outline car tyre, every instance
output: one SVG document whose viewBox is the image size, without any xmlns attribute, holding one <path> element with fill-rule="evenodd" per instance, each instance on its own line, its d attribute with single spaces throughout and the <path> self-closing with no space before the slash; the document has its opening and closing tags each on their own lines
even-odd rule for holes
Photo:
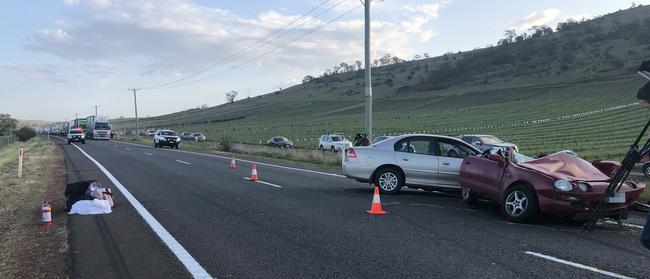
<svg viewBox="0 0 650 279">
<path fill-rule="evenodd" d="M 474 205 L 478 201 L 479 197 L 469 186 L 462 186 L 461 189 L 461 198 L 464 203 L 468 205 Z"/>
<path fill-rule="evenodd" d="M 175 144 L 174 147 L 176 149 L 180 148 L 179 147 L 179 144 Z"/>
<path fill-rule="evenodd" d="M 324 151 L 324 147 L 321 145 L 320 144 L 319 149 L 322 153 Z"/>
<path fill-rule="evenodd" d="M 332 151 L 330 152 L 336 153 L 337 151 L 333 145 L 330 150 Z"/>
<path fill-rule="evenodd" d="M 646 177 L 650 177 L 650 163 L 647 163 L 643 165 L 642 169 L 643 173 Z"/>
<path fill-rule="evenodd" d="M 154 148 L 158 148 L 158 142 L 157 144 L 154 140 Z"/>
<path fill-rule="evenodd" d="M 515 185 L 507 190 L 501 205 L 502 212 L 507 219 L 512 222 L 523 223 L 531 221 L 539 215 L 539 208 L 537 196 L 533 188 L 528 185 Z"/>
<path fill-rule="evenodd" d="M 71 143 L 72 142 L 68 140 L 67 144 L 68 143 L 69 146 Z"/>
<path fill-rule="evenodd" d="M 386 194 L 390 195 L 398 193 L 404 185 L 405 180 L 404 176 L 400 170 L 396 168 L 392 167 L 387 167 L 381 169 L 377 172 L 373 181 L 379 189 L 382 194 Z"/>
<path fill-rule="evenodd" d="M 84 141 L 83 139 L 82 144 L 85 144 L 85 140 Z"/>
</svg>

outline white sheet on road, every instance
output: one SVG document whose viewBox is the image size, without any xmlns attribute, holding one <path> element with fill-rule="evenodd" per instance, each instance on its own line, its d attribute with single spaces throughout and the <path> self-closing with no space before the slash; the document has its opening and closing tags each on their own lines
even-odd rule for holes
<svg viewBox="0 0 650 279">
<path fill-rule="evenodd" d="M 94 200 L 82 200 L 78 201 L 73 204 L 69 214 L 91 215 L 92 214 L 103 214 L 112 213 L 111 208 L 109 202 L 106 200 L 92 199 Z"/>
</svg>

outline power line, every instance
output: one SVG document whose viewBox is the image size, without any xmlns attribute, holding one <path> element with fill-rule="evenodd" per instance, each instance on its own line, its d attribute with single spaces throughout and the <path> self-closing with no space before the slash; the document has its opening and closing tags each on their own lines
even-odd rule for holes
<svg viewBox="0 0 650 279">
<path fill-rule="evenodd" d="M 306 36 L 319 30 L 337 20 L 351 13 L 355 10 L 364 5 L 360 4 L 342 14 L 327 22 L 295 38 L 284 44 L 279 46 L 259 55 L 245 61 L 241 63 L 218 72 L 200 79 L 188 81 L 183 83 L 157 88 L 155 89 L 167 89 L 174 88 L 202 81 L 216 76 L 235 69 L 239 67 L 269 54 L 279 49 L 283 48 L 296 41 Z"/>
<path fill-rule="evenodd" d="M 216 67 L 224 64 L 245 54 L 248 50 L 262 42 L 270 38 L 274 35 L 288 27 L 309 14 L 332 0 L 326 0 L 315 7 L 309 10 L 287 24 L 276 30 L 270 34 L 256 41 L 250 45 L 245 48 L 240 50 L 221 60 L 210 65 L 204 69 L 194 73 L 182 78 L 172 81 L 146 87 L 143 87 L 143 89 L 154 89 L 158 87 L 162 87 L 188 79 L 199 75 L 209 71 Z M 292 31 L 296 29 L 297 27 L 295 27 L 282 34 L 274 39 L 273 40 L 277 39 Z M 338 4 L 326 10 L 327 11 L 331 10 L 346 0 L 343 0 Z M 311 18 L 313 19 L 323 14 L 323 12 Z M 262 46 L 268 44 L 270 41 L 262 45 Z M 303 25 L 304 23 L 298 26 Z"/>
</svg>

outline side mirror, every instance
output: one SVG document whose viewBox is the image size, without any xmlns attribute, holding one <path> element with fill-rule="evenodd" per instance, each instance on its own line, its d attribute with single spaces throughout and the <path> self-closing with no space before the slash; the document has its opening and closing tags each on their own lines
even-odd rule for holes
<svg viewBox="0 0 650 279">
<path fill-rule="evenodd" d="M 504 166 L 506 162 L 504 158 L 502 156 L 495 154 L 488 154 L 487 157 L 489 160 L 497 162 L 500 167 L 502 167 Z"/>
</svg>

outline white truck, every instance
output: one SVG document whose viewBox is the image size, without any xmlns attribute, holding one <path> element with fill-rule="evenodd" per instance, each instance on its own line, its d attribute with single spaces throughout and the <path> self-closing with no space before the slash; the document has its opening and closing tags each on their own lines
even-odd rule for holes
<svg viewBox="0 0 650 279">
<path fill-rule="evenodd" d="M 97 140 L 110 140 L 110 133 L 111 133 L 109 124 L 107 116 L 88 116 L 86 119 L 86 138 Z"/>
</svg>

